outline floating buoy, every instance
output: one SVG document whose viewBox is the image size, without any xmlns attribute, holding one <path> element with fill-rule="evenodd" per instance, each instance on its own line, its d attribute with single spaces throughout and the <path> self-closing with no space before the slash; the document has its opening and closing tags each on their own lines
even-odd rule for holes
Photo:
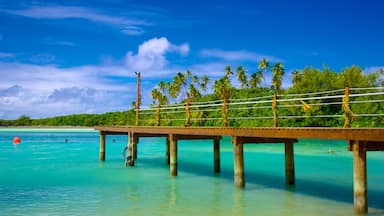
<svg viewBox="0 0 384 216">
<path fill-rule="evenodd" d="M 13 140 L 13 144 L 16 145 L 21 143 L 21 141 L 20 137 L 14 137 Z"/>
</svg>

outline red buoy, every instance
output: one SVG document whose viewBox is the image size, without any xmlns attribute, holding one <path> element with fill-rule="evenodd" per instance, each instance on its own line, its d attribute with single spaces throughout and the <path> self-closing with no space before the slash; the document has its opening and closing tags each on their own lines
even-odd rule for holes
<svg viewBox="0 0 384 216">
<path fill-rule="evenodd" d="M 13 144 L 16 145 L 21 143 L 21 141 L 20 137 L 14 137 L 13 140 Z"/>
</svg>

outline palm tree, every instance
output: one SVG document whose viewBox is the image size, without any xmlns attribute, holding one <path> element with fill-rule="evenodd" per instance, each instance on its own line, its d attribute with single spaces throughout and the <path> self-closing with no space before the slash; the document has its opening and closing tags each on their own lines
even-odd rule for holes
<svg viewBox="0 0 384 216">
<path fill-rule="evenodd" d="M 157 88 L 153 89 L 151 93 L 152 95 L 153 101 L 154 99 L 154 104 L 157 104 L 157 108 L 156 115 L 157 122 L 156 125 L 159 126 L 160 126 L 160 111 L 161 105 L 167 104 L 168 103 L 168 99 L 166 95 L 164 95 L 160 89 L 159 85 Z"/>
<path fill-rule="evenodd" d="M 273 75 L 272 82 L 272 86 L 274 90 L 278 93 L 281 89 L 282 85 L 282 79 L 284 75 L 284 65 L 283 67 L 282 63 L 277 63 L 273 66 L 272 71 Z"/>
<path fill-rule="evenodd" d="M 258 70 L 258 71 L 252 74 L 251 77 L 250 81 L 249 82 L 251 87 L 255 89 L 259 86 L 260 86 L 261 82 L 264 78 L 263 72 L 260 70 Z"/>
<path fill-rule="evenodd" d="M 242 66 L 238 66 L 237 71 L 237 77 L 240 83 L 241 83 L 241 87 L 244 88 L 248 87 L 248 82 L 246 73 L 243 67 Z"/>
<path fill-rule="evenodd" d="M 264 58 L 259 62 L 258 67 L 258 69 L 260 69 L 265 73 L 266 71 L 270 66 L 268 61 Z"/>
<path fill-rule="evenodd" d="M 199 77 L 197 75 L 193 75 L 195 76 L 192 76 L 192 83 L 197 84 L 199 84 L 200 80 L 199 82 Z"/>
<path fill-rule="evenodd" d="M 302 76 L 302 72 L 298 70 L 294 70 L 296 71 L 293 71 L 292 76 L 292 83 L 293 85 L 299 83 L 301 80 Z"/>
<path fill-rule="evenodd" d="M 207 87 L 210 80 L 208 76 L 207 75 L 203 75 L 201 79 L 202 80 L 200 84 L 200 88 L 205 92 L 207 91 Z"/>
<path fill-rule="evenodd" d="M 231 88 L 232 88 L 230 80 L 230 75 L 234 73 L 231 72 L 230 66 L 227 66 L 225 76 L 220 79 L 215 81 L 214 86 L 214 90 L 216 95 L 220 98 L 224 100 L 222 108 L 223 126 L 226 127 L 228 126 L 228 119 L 227 115 L 228 111 L 228 102 Z"/>
<path fill-rule="evenodd" d="M 197 88 L 191 83 L 189 86 L 188 92 L 187 94 L 192 98 L 202 97 L 201 96 L 201 94 Z"/>
<path fill-rule="evenodd" d="M 228 64 L 225 68 L 225 77 L 228 77 L 234 73 L 231 71 L 231 68 Z"/>
</svg>

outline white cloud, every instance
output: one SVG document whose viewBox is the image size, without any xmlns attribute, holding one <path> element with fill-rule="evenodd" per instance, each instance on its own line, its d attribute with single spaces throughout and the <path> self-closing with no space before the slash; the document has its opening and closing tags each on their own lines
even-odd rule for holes
<svg viewBox="0 0 384 216">
<path fill-rule="evenodd" d="M 363 70 L 363 73 L 366 74 L 367 74 L 379 71 L 384 71 L 384 66 L 371 66 L 373 67 L 368 67 Z"/>
<path fill-rule="evenodd" d="M 132 94 L 132 89 L 136 89 L 136 75 L 132 72 L 142 70 L 143 79 L 142 84 L 143 103 L 148 105 L 151 101 L 151 89 L 154 85 L 153 80 L 173 76 L 176 71 L 183 71 L 187 68 L 171 65 L 166 58 L 169 53 L 175 53 L 182 56 L 189 53 L 189 44 L 174 45 L 166 37 L 160 38 L 154 38 L 144 42 L 139 46 L 136 54 L 129 50 L 122 61 L 113 61 L 113 64 L 87 65 L 63 68 L 59 66 L 36 61 L 32 64 L 12 62 L 0 62 L 0 104 L 0 118 L 13 119 L 25 114 L 34 118 L 79 113 L 100 113 L 110 111 L 125 110 L 130 108 L 131 102 L 135 100 L 136 94 Z"/>
<path fill-rule="evenodd" d="M 15 54 L 11 53 L 8 53 L 0 52 L 0 58 L 10 58 L 15 57 Z"/>
<path fill-rule="evenodd" d="M 138 51 L 136 55 L 131 51 L 126 54 L 125 61 L 126 66 L 133 71 L 142 71 L 153 76 L 163 75 L 160 74 L 167 70 L 168 62 L 165 55 L 170 52 L 175 52 L 184 55 L 188 54 L 189 50 L 189 44 L 176 45 L 169 42 L 167 38 L 162 37 L 160 38 L 154 38 L 144 42 L 139 46 Z"/>
<path fill-rule="evenodd" d="M 46 43 L 49 45 L 53 45 L 66 46 L 71 47 L 75 46 L 75 43 L 74 43 L 70 41 L 47 41 Z"/>
<path fill-rule="evenodd" d="M 92 9 L 83 7 L 73 6 L 34 6 L 26 9 L 14 10 L 10 10 L 4 9 L 0 10 L 1 12 L 5 12 L 10 14 L 32 18 L 37 19 L 83 19 L 88 20 L 94 22 L 102 23 L 119 27 L 122 32 L 129 35 L 136 35 L 144 33 L 143 26 L 147 26 L 150 24 L 148 22 L 142 19 L 132 18 L 127 18 L 122 16 L 118 16 L 108 15 Z"/>
<path fill-rule="evenodd" d="M 126 110 L 130 107 L 130 103 L 136 96 L 129 91 L 135 88 L 134 80 L 129 81 L 122 85 L 121 81 L 115 80 L 107 77 L 112 75 L 116 68 L 103 66 L 87 66 L 67 68 L 62 68 L 52 65 L 38 65 L 15 63 L 0 63 L 0 93 L 0 118 L 13 119 L 25 114 L 34 118 L 79 113 L 100 113 L 110 111 Z"/>
<path fill-rule="evenodd" d="M 221 59 L 229 61 L 246 61 L 257 62 L 265 58 L 270 62 L 284 62 L 283 60 L 273 56 L 263 55 L 258 53 L 247 51 L 242 50 L 234 51 L 226 51 L 218 49 L 205 49 L 200 52 L 201 57 L 208 57 Z"/>
</svg>

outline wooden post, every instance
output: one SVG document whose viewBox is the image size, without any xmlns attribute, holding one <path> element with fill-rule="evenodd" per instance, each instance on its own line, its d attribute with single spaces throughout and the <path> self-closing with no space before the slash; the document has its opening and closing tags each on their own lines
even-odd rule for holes
<svg viewBox="0 0 384 216">
<path fill-rule="evenodd" d="M 294 185 L 295 183 L 295 177 L 294 158 L 294 146 L 292 142 L 285 142 L 285 164 L 286 180 L 286 184 L 289 185 Z"/>
<path fill-rule="evenodd" d="M 137 149 L 139 138 L 137 135 L 133 135 L 133 159 L 136 160 L 137 158 Z"/>
<path fill-rule="evenodd" d="M 137 74 L 137 92 L 136 109 L 136 120 L 135 125 L 138 126 L 139 126 L 139 111 L 141 102 L 140 87 L 140 72 L 135 73 Z"/>
<path fill-rule="evenodd" d="M 175 138 L 173 134 L 169 134 L 170 148 L 170 175 L 173 176 L 177 176 L 177 140 Z"/>
<path fill-rule="evenodd" d="M 344 128 L 349 128 L 351 124 L 353 116 L 353 114 L 349 106 L 349 99 L 350 91 L 349 87 L 345 87 L 345 91 L 343 99 L 342 108 L 344 112 L 345 118 L 344 124 Z"/>
<path fill-rule="evenodd" d="M 166 139 L 166 157 L 165 155 L 166 159 L 166 164 L 169 165 L 170 165 L 170 140 L 168 136 Z"/>
<path fill-rule="evenodd" d="M 100 132 L 100 161 L 105 161 L 105 150 L 106 138 L 106 134 L 104 132 Z"/>
<path fill-rule="evenodd" d="M 243 144 L 238 136 L 233 136 L 232 139 L 232 141 L 234 149 L 234 176 L 235 186 L 240 187 L 245 187 L 245 183 L 244 166 L 243 146 Z"/>
<path fill-rule="evenodd" d="M 190 127 L 190 97 L 189 93 L 187 93 L 186 108 L 185 107 L 186 111 L 186 118 L 185 127 Z"/>
<path fill-rule="evenodd" d="M 220 171 L 220 140 L 219 138 L 215 138 L 214 141 L 214 171 L 215 173 L 219 173 Z"/>
<path fill-rule="evenodd" d="M 354 202 L 355 212 L 360 213 L 367 213 L 368 211 L 367 189 L 367 185 L 366 162 L 366 145 L 364 142 L 358 141 L 349 141 L 352 142 L 353 157 L 354 179 Z"/>
<path fill-rule="evenodd" d="M 226 127 L 228 126 L 228 98 L 226 97 L 224 97 L 224 100 L 222 108 L 222 114 L 223 122 L 223 126 Z"/>
<path fill-rule="evenodd" d="M 128 154 L 129 160 L 127 161 L 129 166 L 134 166 L 134 157 L 133 153 L 134 145 L 134 136 L 133 132 L 129 132 L 128 134 L 129 138 L 128 143 Z"/>
<path fill-rule="evenodd" d="M 157 107 L 156 114 L 156 126 L 160 126 L 161 124 L 161 120 L 160 111 L 161 107 L 160 102 Z"/>
<path fill-rule="evenodd" d="M 277 105 L 277 94 L 275 93 L 273 97 L 272 107 L 273 113 L 273 127 L 278 127 L 278 120 Z"/>
</svg>

